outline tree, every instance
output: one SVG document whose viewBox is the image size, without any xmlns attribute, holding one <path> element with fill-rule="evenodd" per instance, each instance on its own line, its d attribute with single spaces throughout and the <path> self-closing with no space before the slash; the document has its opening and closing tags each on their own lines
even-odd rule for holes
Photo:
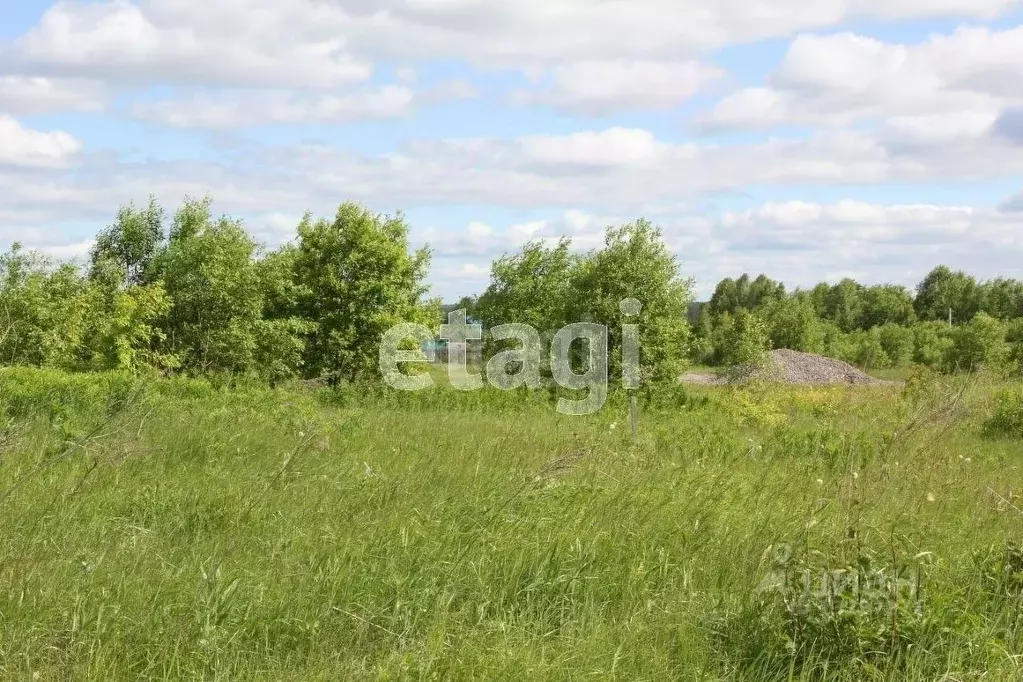
<svg viewBox="0 0 1023 682">
<path fill-rule="evenodd" d="M 804 352 L 819 353 L 823 350 L 824 340 L 821 325 L 809 297 L 802 295 L 773 300 L 762 309 L 761 314 L 769 330 L 772 347 L 790 349 Z"/>
<path fill-rule="evenodd" d="M 952 344 L 945 361 L 947 371 L 974 371 L 986 367 L 998 366 L 1006 360 L 1010 350 L 1006 340 L 1006 328 L 1001 322 L 985 313 L 978 313 L 969 324 L 957 328 L 952 336 Z"/>
<path fill-rule="evenodd" d="M 873 368 L 882 368 L 890 366 L 892 362 L 885 350 L 881 340 L 881 335 L 879 329 L 858 330 L 850 335 L 852 354 L 851 360 L 865 370 Z"/>
<path fill-rule="evenodd" d="M 786 294 L 785 288 L 783 284 L 775 281 L 765 275 L 761 274 L 750 284 L 745 297 L 744 305 L 748 310 L 755 311 L 770 303 L 784 299 Z"/>
<path fill-rule="evenodd" d="M 914 334 L 911 328 L 891 323 L 887 323 L 875 328 L 878 334 L 881 347 L 892 365 L 898 367 L 909 365 L 913 361 L 914 349 Z"/>
<path fill-rule="evenodd" d="M 907 326 L 913 323 L 916 318 L 912 296 L 908 289 L 900 285 L 885 284 L 865 288 L 862 293 L 862 312 L 859 326 L 864 329 L 868 329 L 888 324 Z"/>
<path fill-rule="evenodd" d="M 610 352 L 609 371 L 611 376 L 621 376 L 622 324 L 639 324 L 640 348 L 640 373 L 644 381 L 677 381 L 685 365 L 691 339 L 688 321 L 688 308 L 692 298 L 692 280 L 682 276 L 680 265 L 663 240 L 663 232 L 645 219 L 606 229 L 603 248 L 589 253 L 573 272 L 572 287 L 574 293 L 573 320 L 594 322 L 608 327 Z M 635 298 L 642 306 L 638 315 L 627 315 L 621 308 L 622 301 Z"/>
<path fill-rule="evenodd" d="M 730 278 L 725 278 L 719 282 L 707 306 L 710 314 L 716 318 L 726 313 L 734 315 L 741 306 L 742 308 L 742 302 L 736 281 Z"/>
<path fill-rule="evenodd" d="M 767 364 L 768 356 L 771 346 L 766 324 L 755 314 L 743 309 L 735 317 L 724 340 L 724 347 L 722 355 L 723 363 L 728 366 L 741 367 L 761 367 Z"/>
<path fill-rule="evenodd" d="M 914 350 L 913 359 L 915 363 L 931 367 L 938 367 L 943 363 L 952 345 L 951 331 L 946 324 L 938 322 L 924 322 L 915 324 L 912 328 L 914 339 Z"/>
<path fill-rule="evenodd" d="M 254 259 L 258 247 L 239 221 L 226 217 L 215 219 L 210 215 L 208 199 L 199 201 L 187 199 L 177 212 L 167 248 L 155 259 L 152 267 L 162 279 L 172 306 L 164 322 L 166 333 L 166 352 L 179 357 L 185 370 L 198 373 L 243 373 L 254 369 L 254 355 L 257 345 L 256 324 L 262 317 L 263 299 Z"/>
<path fill-rule="evenodd" d="M 0 361 L 14 365 L 19 364 L 41 366 L 45 364 L 65 364 L 72 355 L 79 333 L 82 314 L 80 299 L 84 284 L 73 266 L 67 265 L 55 268 L 52 261 L 37 251 L 25 251 L 19 243 L 14 243 L 9 251 L 0 256 Z"/>
<path fill-rule="evenodd" d="M 408 237 L 409 230 L 401 214 L 392 217 L 376 215 L 352 202 L 345 202 L 339 207 L 333 220 L 320 219 L 315 221 L 307 213 L 298 228 L 298 248 L 294 263 L 297 284 L 301 287 L 302 297 L 298 306 L 301 317 L 316 324 L 305 351 L 305 373 L 312 376 L 329 375 L 336 379 L 352 381 L 378 376 L 379 344 L 384 333 L 398 323 L 433 323 L 438 315 L 438 304 L 421 300 L 428 288 L 424 283 L 431 257 L 428 246 L 410 253 Z"/>
<path fill-rule="evenodd" d="M 983 311 L 1000 320 L 1009 320 L 1023 317 L 1023 282 L 1014 279 L 1002 278 L 997 278 L 980 285 L 980 291 L 981 307 Z"/>
<path fill-rule="evenodd" d="M 119 209 L 116 222 L 99 233 L 90 254 L 92 272 L 95 277 L 106 263 L 114 263 L 122 269 L 124 281 L 130 285 L 141 284 L 147 281 L 147 271 L 163 243 L 165 237 L 163 224 L 165 216 L 163 210 L 152 196 L 145 208 L 137 209 L 131 203 Z"/>
<path fill-rule="evenodd" d="M 968 323 L 980 309 L 980 290 L 974 278 L 960 271 L 953 272 L 948 266 L 940 265 L 933 269 L 918 285 L 914 305 L 918 318 L 922 320 L 947 320 L 951 309 L 953 322 Z"/>
<path fill-rule="evenodd" d="M 562 237 L 555 246 L 546 246 L 543 242 L 534 240 L 525 244 L 518 253 L 502 256 L 492 263 L 490 284 L 475 304 L 473 312 L 484 328 L 489 329 L 499 325 L 512 323 L 527 324 L 542 332 L 555 330 L 568 323 L 575 297 L 573 293 L 573 277 L 581 258 L 570 253 L 571 240 Z"/>
<path fill-rule="evenodd" d="M 744 273 L 737 281 L 727 278 L 720 282 L 710 300 L 709 307 L 712 314 L 718 316 L 725 313 L 734 314 L 741 309 L 754 311 L 775 301 L 782 300 L 785 296 L 785 288 L 783 284 L 775 281 L 763 274 L 751 280 L 749 275 Z"/>
<path fill-rule="evenodd" d="M 830 288 L 824 301 L 825 309 L 824 317 L 833 321 L 845 332 L 849 332 L 859 329 L 864 307 L 863 287 L 853 280 L 847 278 Z"/>
</svg>

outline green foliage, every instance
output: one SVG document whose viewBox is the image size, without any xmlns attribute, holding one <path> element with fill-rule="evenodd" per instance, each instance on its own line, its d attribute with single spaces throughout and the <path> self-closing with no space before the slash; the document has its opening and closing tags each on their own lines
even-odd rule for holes
<svg viewBox="0 0 1023 682">
<path fill-rule="evenodd" d="M 912 328 L 914 339 L 913 361 L 918 364 L 929 367 L 936 367 L 942 364 L 953 346 L 952 333 L 948 326 L 940 322 L 918 323 Z"/>
<path fill-rule="evenodd" d="M 821 353 L 824 349 L 824 330 L 810 299 L 805 296 L 794 296 L 786 298 L 773 300 L 764 307 L 760 314 L 768 326 L 771 343 L 774 348 L 783 348 L 812 353 Z"/>
<path fill-rule="evenodd" d="M 639 324 L 640 346 L 640 370 L 643 380 L 654 382 L 676 382 L 685 366 L 685 360 L 689 353 L 690 333 L 686 316 L 691 299 L 692 280 L 681 278 L 679 264 L 662 239 L 662 231 L 643 219 L 632 223 L 607 229 L 603 248 L 593 251 L 580 261 L 573 274 L 573 316 L 580 321 L 590 321 L 607 327 L 609 336 L 609 373 L 611 377 L 621 376 L 621 330 L 623 324 Z M 638 300 L 642 306 L 639 316 L 625 316 L 620 307 L 621 302 L 630 298 Z"/>
<path fill-rule="evenodd" d="M 823 304 L 823 317 L 834 322 L 845 332 L 851 332 L 861 328 L 861 322 L 864 312 L 865 300 L 862 286 L 853 280 L 849 279 L 844 279 L 831 288 L 824 297 Z"/>
<path fill-rule="evenodd" d="M 529 241 L 516 254 L 505 254 L 494 261 L 491 267 L 490 284 L 475 304 L 473 314 L 486 330 L 499 325 L 516 323 L 529 325 L 541 332 L 554 331 L 569 323 L 573 316 L 573 307 L 576 297 L 573 280 L 581 258 L 570 252 L 571 240 L 562 237 L 555 246 L 548 246 L 540 241 Z"/>
<path fill-rule="evenodd" d="M 526 243 L 518 253 L 500 257 L 492 266 L 491 283 L 475 304 L 473 313 L 486 329 L 502 324 L 517 323 L 530 325 L 547 336 L 571 322 L 590 322 L 606 326 L 609 337 L 609 376 L 621 376 L 621 330 L 623 324 L 638 324 L 640 329 L 640 372 L 645 381 L 676 381 L 690 352 L 691 336 L 687 321 L 688 306 L 692 299 L 692 281 L 682 277 L 678 263 L 663 241 L 662 231 L 643 219 L 633 223 L 607 228 L 603 247 L 584 254 L 571 254 L 571 241 L 565 237 L 552 247 L 537 241 Z M 638 300 L 642 306 L 638 316 L 626 316 L 619 307 L 622 301 L 631 298 Z"/>
<path fill-rule="evenodd" d="M 892 323 L 886 323 L 877 328 L 878 338 L 880 345 L 890 364 L 899 367 L 908 365 L 913 361 L 915 346 L 915 336 L 912 329 Z"/>
<path fill-rule="evenodd" d="M 187 200 L 177 213 L 168 246 L 157 258 L 154 265 L 172 302 L 172 306 L 165 323 L 167 352 L 179 357 L 185 370 L 196 374 L 237 373 L 252 367 L 257 345 L 256 322 L 261 319 L 263 303 L 254 258 L 258 247 L 238 221 L 225 217 L 214 219 L 209 211 L 210 201 L 206 200 Z"/>
<path fill-rule="evenodd" d="M 981 285 L 982 311 L 1000 320 L 1009 320 L 1023 318 L 1023 282 L 1013 279 L 998 277 Z"/>
<path fill-rule="evenodd" d="M 890 367 L 893 361 L 886 351 L 882 341 L 882 336 L 879 328 L 869 330 L 859 330 L 851 333 L 851 357 L 846 359 L 866 370 Z"/>
<path fill-rule="evenodd" d="M 968 325 L 957 328 L 952 336 L 952 345 L 945 359 L 946 369 L 950 371 L 975 371 L 985 367 L 997 367 L 1005 361 L 1010 351 L 1005 340 L 1006 332 L 1004 325 L 996 319 L 984 313 L 978 313 Z"/>
<path fill-rule="evenodd" d="M 763 367 L 767 362 L 768 354 L 771 349 L 771 341 L 766 324 L 756 314 L 743 309 L 737 314 L 729 327 L 723 340 L 722 359 L 723 363 L 728 366 L 745 367 Z"/>
<path fill-rule="evenodd" d="M 1017 387 L 1002 390 L 996 395 L 994 412 L 987 420 L 984 425 L 985 433 L 991 436 L 1006 437 L 1023 439 L 1023 388 Z"/>
<path fill-rule="evenodd" d="M 981 290 L 974 278 L 961 271 L 953 271 L 946 266 L 942 265 L 933 269 L 918 286 L 914 304 L 917 315 L 921 320 L 947 320 L 951 309 L 953 322 L 963 323 L 969 322 L 980 309 L 981 299 Z"/>
<path fill-rule="evenodd" d="M 894 325 L 907 326 L 915 322 L 916 316 L 911 293 L 904 287 L 896 285 L 878 285 L 864 288 L 862 294 L 863 304 L 859 327 L 867 329 L 887 325 Z"/>
<path fill-rule="evenodd" d="M 387 330 L 398 323 L 434 323 L 437 317 L 436 305 L 425 305 L 421 299 L 428 289 L 424 283 L 432 253 L 425 247 L 413 253 L 409 251 L 408 228 L 401 213 L 395 217 L 375 215 L 354 203 L 346 202 L 339 207 L 333 221 L 306 216 L 298 227 L 298 245 L 294 260 L 295 282 L 300 289 L 297 307 L 301 318 L 315 322 L 315 330 L 310 334 L 305 354 L 305 372 L 314 376 L 329 375 L 337 379 L 356 381 L 377 377 L 380 339 Z"/>
<path fill-rule="evenodd" d="M 762 274 L 751 280 L 748 274 L 745 273 L 736 280 L 727 278 L 719 283 L 709 303 L 709 307 L 711 314 L 716 316 L 726 314 L 734 315 L 741 310 L 755 311 L 762 307 L 785 297 L 785 288 L 783 284 L 777 282 Z"/>
<path fill-rule="evenodd" d="M 147 205 L 144 209 L 136 209 L 133 204 L 128 204 L 119 210 L 116 222 L 98 234 L 90 255 L 92 276 L 96 277 L 111 264 L 120 269 L 122 276 L 127 283 L 136 285 L 146 282 L 152 262 L 163 245 L 165 237 L 164 223 L 165 213 L 151 196 Z"/>
</svg>

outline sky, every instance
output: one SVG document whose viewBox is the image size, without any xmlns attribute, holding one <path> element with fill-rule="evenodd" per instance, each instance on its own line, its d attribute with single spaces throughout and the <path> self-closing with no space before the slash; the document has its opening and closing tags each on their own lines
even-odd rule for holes
<svg viewBox="0 0 1023 682">
<path fill-rule="evenodd" d="M 405 213 L 413 243 L 433 249 L 432 294 L 450 301 L 486 288 L 491 261 L 531 240 L 570 236 L 579 250 L 600 246 L 605 227 L 645 218 L 656 224 L 703 299 L 722 277 L 765 273 L 795 288 L 852 276 L 864 283 L 893 282 L 912 286 L 939 262 L 986 279 L 1023 273 L 1023 0 L 259 0 L 0 0 L 0 249 L 16 241 L 61 259 L 83 259 L 96 232 L 111 222 L 120 206 L 155 196 L 171 214 L 186 197 L 212 196 L 215 212 L 239 217 L 269 249 L 291 239 L 304 212 L 328 218 L 347 199 L 383 214 Z"/>
</svg>

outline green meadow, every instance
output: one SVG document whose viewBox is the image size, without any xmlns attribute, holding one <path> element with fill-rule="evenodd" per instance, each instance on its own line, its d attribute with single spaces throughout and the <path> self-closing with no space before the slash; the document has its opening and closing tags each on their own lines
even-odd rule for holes
<svg viewBox="0 0 1023 682">
<path fill-rule="evenodd" d="M 915 371 L 904 387 L 673 387 L 640 392 L 638 434 L 632 437 L 626 397 L 614 392 L 601 412 L 582 417 L 557 414 L 549 392 L 433 389 L 420 393 L 293 384 L 279 388 L 30 369 L 1 369 L 0 385 L 0 677 L 13 680 L 401 680 L 494 679 L 583 680 L 1019 680 L 1023 672 L 1023 386 L 988 375 L 940 376 Z"/>
</svg>

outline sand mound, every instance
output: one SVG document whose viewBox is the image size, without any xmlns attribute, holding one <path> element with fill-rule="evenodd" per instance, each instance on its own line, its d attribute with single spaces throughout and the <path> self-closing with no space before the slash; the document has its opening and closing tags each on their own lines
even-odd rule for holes
<svg viewBox="0 0 1023 682">
<path fill-rule="evenodd" d="M 780 349 L 770 352 L 768 366 L 760 368 L 733 367 L 719 375 L 711 374 L 688 374 L 683 377 L 683 382 L 700 384 L 724 384 L 752 379 L 760 379 L 798 385 L 823 385 L 842 384 L 865 385 L 885 385 L 897 383 L 874 378 L 848 363 L 819 355 L 784 349 Z"/>
</svg>

